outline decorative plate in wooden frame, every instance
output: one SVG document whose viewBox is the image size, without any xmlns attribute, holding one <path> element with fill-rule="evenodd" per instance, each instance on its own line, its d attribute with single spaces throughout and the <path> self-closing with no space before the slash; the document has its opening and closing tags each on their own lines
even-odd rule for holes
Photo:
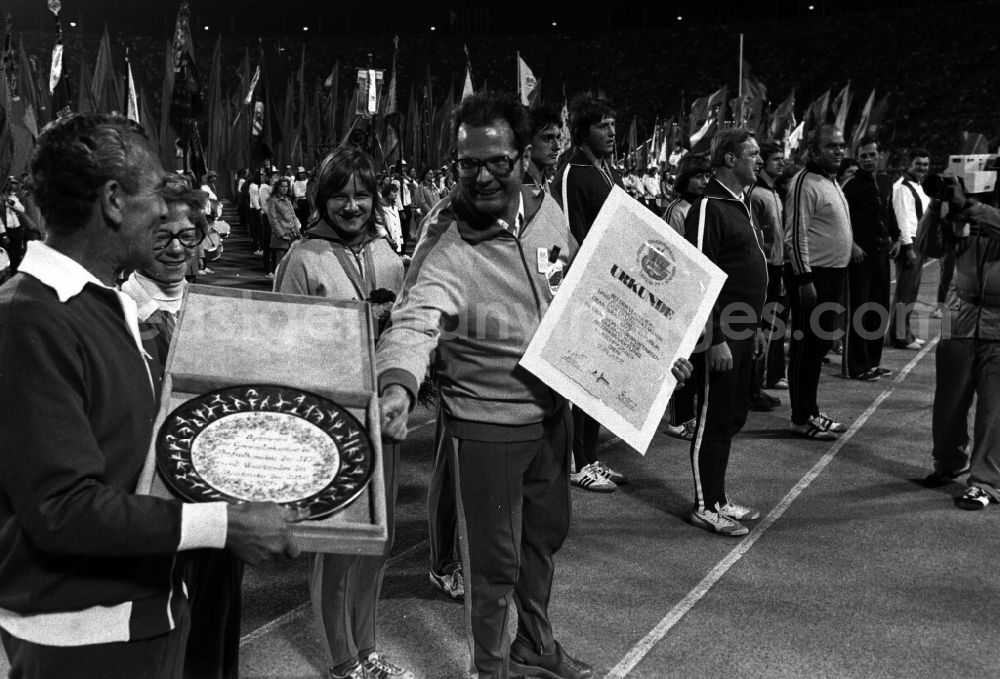
<svg viewBox="0 0 1000 679">
<path fill-rule="evenodd" d="M 322 519 L 347 506 L 363 491 L 374 469 L 372 446 L 364 427 L 350 412 L 328 399 L 298 389 L 274 385 L 245 385 L 212 391 L 183 403 L 165 418 L 156 440 L 157 465 L 164 479 L 181 496 L 193 502 L 224 501 L 238 503 L 248 501 L 272 501 L 295 510 L 302 519 Z"/>
</svg>

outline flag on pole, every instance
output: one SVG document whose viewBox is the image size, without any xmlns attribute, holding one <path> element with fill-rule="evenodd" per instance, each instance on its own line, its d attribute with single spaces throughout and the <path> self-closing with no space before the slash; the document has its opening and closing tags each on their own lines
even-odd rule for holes
<svg viewBox="0 0 1000 679">
<path fill-rule="evenodd" d="M 51 108 L 53 119 L 58 118 L 69 114 L 72 110 L 72 95 L 69 77 L 64 77 L 65 71 L 63 37 L 59 13 L 61 9 L 61 4 L 59 0 L 48 0 L 48 6 L 54 17 L 57 35 L 55 44 L 52 51 L 52 59 L 49 77 L 49 89 L 52 99 Z"/>
<path fill-rule="evenodd" d="M 137 90 L 136 89 L 130 59 L 126 50 L 127 84 L 126 116 L 137 123 L 141 124 Z"/>
<path fill-rule="evenodd" d="M 378 111 L 378 105 L 381 95 L 384 74 L 383 70 L 367 69 L 358 69 L 357 76 L 358 95 L 354 114 L 369 117 L 374 116 Z"/>
<path fill-rule="evenodd" d="M 532 100 L 532 95 L 535 91 L 537 87 L 537 81 L 531 70 L 520 56 L 519 51 L 517 54 L 517 85 L 521 103 L 526 106 L 530 104 Z"/>
<path fill-rule="evenodd" d="M 793 128 L 796 124 L 794 112 L 795 104 L 795 90 L 793 89 L 788 96 L 778 107 L 775 111 L 772 117 L 770 127 L 770 139 L 783 139 L 789 128 Z"/>
<path fill-rule="evenodd" d="M 564 99 L 560 115 L 561 124 L 560 135 L 560 155 L 566 152 L 571 148 L 572 144 L 571 134 L 569 124 L 568 104 L 565 95 L 565 86 L 564 88 Z"/>
<path fill-rule="evenodd" d="M 860 141 L 867 134 L 867 130 L 875 99 L 875 89 L 874 87 L 861 112 L 860 117 L 855 126 L 851 135 L 851 157 L 856 157 L 858 148 L 860 147 Z"/>
<path fill-rule="evenodd" d="M 851 82 L 849 79 L 845 86 L 838 94 L 833 103 L 833 109 L 835 117 L 835 126 L 841 131 L 846 133 L 846 127 L 847 117 L 851 104 L 851 100 L 852 96 L 850 90 Z"/>
<path fill-rule="evenodd" d="M 718 115 L 719 107 L 724 106 L 727 95 L 727 89 L 724 85 L 723 87 L 709 95 L 696 99 L 691 106 L 691 112 L 689 118 L 689 136 L 693 136 L 704 127 L 707 120 Z"/>
<path fill-rule="evenodd" d="M 801 144 L 804 134 L 805 120 L 802 120 L 789 135 L 787 142 L 785 145 L 785 157 L 790 158 L 793 151 L 797 149 Z"/>
<path fill-rule="evenodd" d="M 398 36 L 394 36 L 394 48 L 392 68 L 385 105 L 384 115 L 387 116 L 398 113 L 397 90 L 397 77 L 396 70 L 399 40 Z"/>
<path fill-rule="evenodd" d="M 474 93 L 473 83 L 471 73 L 471 62 L 467 46 L 463 45 L 466 59 L 466 70 L 464 83 L 461 98 L 463 100 Z"/>
</svg>

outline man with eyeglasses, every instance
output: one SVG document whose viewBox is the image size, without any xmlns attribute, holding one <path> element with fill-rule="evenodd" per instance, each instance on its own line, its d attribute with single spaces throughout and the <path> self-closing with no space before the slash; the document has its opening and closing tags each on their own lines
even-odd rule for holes
<svg viewBox="0 0 1000 679">
<path fill-rule="evenodd" d="M 437 437 L 455 483 L 458 531 L 461 538 L 469 638 L 473 663 L 480 679 L 493 679 L 518 674 L 564 679 L 582 679 L 593 675 L 590 666 L 569 656 L 555 639 L 548 613 L 554 570 L 552 558 L 567 536 L 570 518 L 568 459 L 572 433 L 567 401 L 517 364 L 553 297 L 558 281 L 550 274 L 556 257 L 566 262 L 578 248 L 556 203 L 546 194 L 523 185 L 530 156 L 531 123 L 528 111 L 509 95 L 488 92 L 469 96 L 458 107 L 453 123 L 455 188 L 431 213 L 422 226 L 423 232 L 387 330 L 381 337 L 376 354 L 383 435 L 401 440 L 432 351 L 437 347 L 441 435 Z M 518 612 L 517 637 L 512 643 L 506 626 L 512 601 Z"/>
<path fill-rule="evenodd" d="M 181 678 L 191 613 L 178 557 L 198 548 L 227 548 L 251 564 L 282 553 L 294 557 L 299 551 L 290 534 L 291 512 L 274 504 L 183 503 L 149 495 L 155 464 L 149 452 L 158 399 L 154 376 L 142 348 L 135 301 L 112 286 L 121 271 L 147 267 L 156 241 L 174 247 L 178 237 L 192 243 L 197 236 L 173 234 L 170 241 L 156 235 L 168 214 L 163 196 L 167 178 L 141 127 L 123 117 L 76 113 L 48 124 L 41 134 L 31 160 L 33 193 L 47 226 L 45 242 L 31 242 L 19 273 L 0 288 L 0 489 L 0 639 L 11 665 L 11 675 L 27 679 L 56 676 L 96 679 L 119 677 Z"/>
<path fill-rule="evenodd" d="M 822 124 L 814 131 L 809 144 L 810 159 L 806 166 L 793 177 L 788 188 L 784 210 L 785 240 L 789 263 L 785 265 L 791 309 L 792 335 L 789 351 L 789 396 L 791 404 L 791 431 L 806 438 L 821 440 L 835 439 L 848 428 L 820 411 L 817 399 L 823 357 L 831 347 L 833 339 L 843 335 L 840 322 L 843 307 L 847 267 L 851 259 L 853 244 L 850 216 L 847 200 L 835 177 L 846 149 L 842 132 L 833 125 Z"/>
<path fill-rule="evenodd" d="M 572 153 L 552 181 L 551 191 L 568 217 L 572 233 L 578 242 L 582 243 L 613 187 L 624 188 L 621 176 L 612 163 L 615 150 L 615 112 L 608 100 L 590 93 L 584 93 L 574 97 L 569 106 L 571 135 L 574 146 Z M 600 423 L 578 408 L 573 408 L 574 429 L 573 452 L 576 470 L 570 479 L 573 485 L 590 491 L 610 493 L 627 481 L 626 477 L 597 458 L 597 442 L 600 431 Z"/>
</svg>

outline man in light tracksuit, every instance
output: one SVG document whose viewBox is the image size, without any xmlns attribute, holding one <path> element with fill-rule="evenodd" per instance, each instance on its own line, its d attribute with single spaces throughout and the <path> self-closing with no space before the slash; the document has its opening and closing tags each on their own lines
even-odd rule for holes
<svg viewBox="0 0 1000 679">
<path fill-rule="evenodd" d="M 572 428 L 567 401 L 517 364 L 554 294 L 538 253 L 558 246 L 561 256 L 572 256 L 577 245 L 557 204 L 544 193 L 521 185 L 529 159 L 531 124 L 527 111 L 511 97 L 488 93 L 466 97 L 456 113 L 454 132 L 458 185 L 425 219 L 421 238 L 403 288 L 376 352 L 384 436 L 399 439 L 406 435 L 406 422 L 433 348 L 438 347 L 442 435 L 449 445 L 450 466 L 456 486 L 458 525 L 466 587 L 465 610 L 473 663 L 480 679 L 508 678 L 512 670 L 523 675 L 582 679 L 592 676 L 592 667 L 570 656 L 557 642 L 547 613 L 555 566 L 552 559 L 568 533 L 570 514 L 568 467 Z M 509 603 L 517 605 L 517 637 L 511 645 L 508 629 Z"/>
<path fill-rule="evenodd" d="M 791 307 L 792 335 L 789 351 L 789 396 L 791 404 L 791 432 L 807 438 L 832 441 L 847 427 L 820 412 L 817 400 L 823 358 L 840 330 L 838 319 L 843 311 L 847 267 L 851 258 L 853 241 L 847 200 L 835 178 L 846 148 L 842 132 L 832 125 L 820 125 L 810 141 L 810 162 L 790 181 L 784 212 L 786 242 L 789 262 L 786 266 Z"/>
</svg>

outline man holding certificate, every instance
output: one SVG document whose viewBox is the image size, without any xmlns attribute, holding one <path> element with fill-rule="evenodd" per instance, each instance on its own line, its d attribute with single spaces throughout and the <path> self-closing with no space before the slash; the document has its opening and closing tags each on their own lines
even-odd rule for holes
<svg viewBox="0 0 1000 679">
<path fill-rule="evenodd" d="M 720 131 L 712 141 L 711 161 L 716 173 L 701 197 L 690 210 L 685 221 L 685 236 L 728 276 L 713 309 L 700 350 L 692 356 L 697 394 L 698 413 L 696 431 L 690 448 L 695 485 L 695 505 L 690 518 L 693 525 L 726 536 L 743 536 L 749 531 L 740 521 L 758 519 L 759 511 L 730 501 L 725 490 L 725 479 L 732 439 L 741 429 L 747 419 L 752 359 L 764 346 L 758 325 L 764 303 L 768 277 L 760 232 L 753 224 L 746 191 L 755 183 L 757 167 L 761 161 L 758 145 L 749 130 L 737 128 Z"/>
<path fill-rule="evenodd" d="M 547 612 L 554 572 L 552 558 L 567 537 L 570 515 L 568 464 L 573 429 L 567 401 L 517 363 L 549 305 L 562 275 L 557 260 L 574 255 L 577 245 L 556 202 L 546 194 L 521 185 L 530 157 L 531 122 L 527 110 L 510 97 L 486 92 L 465 98 L 456 112 L 454 127 L 456 188 L 423 220 L 423 232 L 389 325 L 380 340 L 376 355 L 384 436 L 401 440 L 432 350 L 438 347 L 442 437 L 449 447 L 449 465 L 456 484 L 457 518 L 465 577 L 467 626 L 475 669 L 481 679 L 507 677 L 510 673 L 569 679 L 592 677 L 592 667 L 571 657 L 556 641 Z M 509 603 L 517 605 L 517 635 L 512 645 L 507 626 Z"/>
</svg>

